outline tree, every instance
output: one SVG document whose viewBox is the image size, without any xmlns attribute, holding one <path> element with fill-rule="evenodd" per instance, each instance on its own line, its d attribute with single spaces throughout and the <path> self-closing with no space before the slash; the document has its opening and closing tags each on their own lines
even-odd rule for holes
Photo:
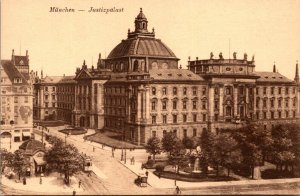
<svg viewBox="0 0 300 196">
<path fill-rule="evenodd" d="M 25 174 L 26 170 L 26 166 L 27 166 L 29 162 L 28 161 L 21 150 L 16 150 L 14 153 L 12 165 L 12 167 L 14 171 L 14 172 L 18 174 L 19 180 L 21 179 L 21 176 Z"/>
<path fill-rule="evenodd" d="M 6 149 L 2 149 L 0 150 L 1 158 L 1 171 L 3 172 L 6 166 L 11 167 L 13 162 L 14 154 L 10 152 L 9 153 Z"/>
<path fill-rule="evenodd" d="M 210 131 L 206 129 L 204 129 L 201 135 L 201 137 L 199 141 L 199 144 L 201 148 L 200 159 L 201 167 L 204 174 L 207 175 L 208 169 L 209 164 L 212 163 L 213 153 L 214 142 L 215 138 L 215 134 Z"/>
<path fill-rule="evenodd" d="M 215 137 L 213 153 L 213 162 L 217 169 L 216 175 L 218 176 L 219 174 L 219 165 L 226 167 L 227 167 L 228 175 L 229 177 L 231 167 L 235 164 L 238 163 L 241 159 L 241 155 L 239 151 L 237 149 L 237 141 L 228 133 L 221 133 L 215 136 Z"/>
<path fill-rule="evenodd" d="M 169 132 L 167 133 L 166 133 L 164 137 L 163 136 L 161 143 L 162 141 L 162 148 L 164 152 L 168 152 L 170 156 L 175 150 L 176 152 L 176 147 L 178 147 L 178 142 L 179 140 L 174 133 L 170 132 Z"/>
<path fill-rule="evenodd" d="M 58 142 L 58 139 L 57 141 L 50 150 L 46 153 L 45 158 L 47 162 L 49 170 L 50 169 L 55 170 L 60 173 L 65 175 L 65 180 L 68 185 L 70 181 L 70 177 L 82 169 L 83 164 L 83 160 L 77 149 L 74 145 L 64 145 L 63 142 Z"/>
<path fill-rule="evenodd" d="M 151 153 L 149 154 L 153 155 L 153 159 L 155 163 L 155 156 L 156 154 L 160 154 L 161 152 L 160 139 L 156 137 L 153 137 L 149 138 L 145 147 L 147 153 Z"/>
<path fill-rule="evenodd" d="M 189 137 L 185 137 L 182 139 L 182 143 L 185 148 L 190 150 L 191 153 L 191 150 L 195 148 L 195 142 L 196 144 L 195 139 L 193 139 Z"/>
<path fill-rule="evenodd" d="M 278 170 L 278 166 L 282 172 L 282 166 L 286 166 L 285 167 L 286 170 L 288 166 L 289 165 L 293 163 L 295 159 L 295 153 L 297 153 L 293 147 L 293 142 L 291 136 L 291 128 L 289 125 L 285 125 L 281 124 L 283 125 L 278 125 L 273 128 L 272 131 L 272 136 L 274 141 L 273 146 L 273 152 L 272 154 L 275 162 Z"/>
</svg>

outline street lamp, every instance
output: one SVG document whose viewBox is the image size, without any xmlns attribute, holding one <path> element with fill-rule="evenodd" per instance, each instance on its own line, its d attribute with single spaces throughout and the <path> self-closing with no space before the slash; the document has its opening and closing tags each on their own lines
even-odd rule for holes
<svg viewBox="0 0 300 196">
<path fill-rule="evenodd" d="M 11 127 L 10 134 L 10 151 L 11 149 L 11 145 L 12 135 L 12 131 L 14 123 L 14 121 L 12 119 L 10 122 Z"/>
</svg>

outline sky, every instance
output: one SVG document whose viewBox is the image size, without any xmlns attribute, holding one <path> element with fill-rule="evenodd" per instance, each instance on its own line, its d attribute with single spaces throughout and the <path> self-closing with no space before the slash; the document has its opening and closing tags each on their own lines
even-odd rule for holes
<svg viewBox="0 0 300 196">
<path fill-rule="evenodd" d="M 142 7 L 148 21 L 148 30 L 155 28 L 156 38 L 160 39 L 182 60 L 178 63 L 185 67 L 189 56 L 194 60 L 198 57 L 200 59 L 208 59 L 211 51 L 216 57 L 222 51 L 224 58 L 229 58 L 229 47 L 231 59 L 233 52 L 237 52 L 237 58 L 243 58 L 243 53 L 247 53 L 249 59 L 255 54 L 256 71 L 272 71 L 274 61 L 279 72 L 289 78 L 294 80 L 296 60 L 300 60 L 300 0 L 209 0 L 121 0 L 23 0 L 1 0 L 1 59 L 10 59 L 13 48 L 16 55 L 25 55 L 25 51 L 29 50 L 30 62 L 30 69 L 40 72 L 42 68 L 45 75 L 57 76 L 65 74 L 74 76 L 76 67 L 80 67 L 85 59 L 88 66 L 96 65 L 99 53 L 104 57 L 108 56 L 110 52 L 122 39 L 126 39 L 128 28 L 134 31 L 134 20 Z M 123 12 L 114 13 L 88 12 L 90 7 L 99 8 L 124 8 Z M 49 12 L 51 6 L 62 8 L 75 8 L 75 13 L 59 13 Z"/>
</svg>

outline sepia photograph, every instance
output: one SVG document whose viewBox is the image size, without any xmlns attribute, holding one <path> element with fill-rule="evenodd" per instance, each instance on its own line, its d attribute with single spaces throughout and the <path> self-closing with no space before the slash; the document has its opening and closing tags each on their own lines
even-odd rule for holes
<svg viewBox="0 0 300 196">
<path fill-rule="evenodd" d="M 0 195 L 247 195 L 300 195 L 300 79 L 299 75 L 300 45 L 300 0 L 144 0 L 0 0 L 0 41 L 1 45 L 0 88 L 0 154 L 1 166 Z"/>
</svg>

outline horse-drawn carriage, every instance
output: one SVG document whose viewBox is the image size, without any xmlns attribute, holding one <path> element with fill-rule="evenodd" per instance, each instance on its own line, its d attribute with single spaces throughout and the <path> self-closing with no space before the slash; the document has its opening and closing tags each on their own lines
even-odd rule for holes
<svg viewBox="0 0 300 196">
<path fill-rule="evenodd" d="M 147 179 L 148 177 L 144 174 L 140 174 L 142 173 L 138 174 L 138 176 L 135 180 L 135 182 L 134 180 L 135 184 L 141 187 L 147 187 Z"/>
</svg>

